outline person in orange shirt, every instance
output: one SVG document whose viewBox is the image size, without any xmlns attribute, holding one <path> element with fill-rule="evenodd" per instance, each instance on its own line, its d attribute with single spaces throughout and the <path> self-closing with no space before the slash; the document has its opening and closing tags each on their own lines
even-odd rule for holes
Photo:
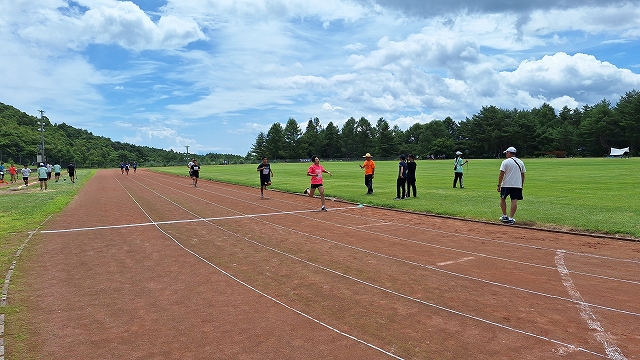
<svg viewBox="0 0 640 360">
<path fill-rule="evenodd" d="M 15 164 L 11 164 L 11 165 L 9 168 L 9 172 L 11 176 L 11 183 L 13 183 L 17 182 L 17 177 L 18 169 L 13 165 Z"/>
<path fill-rule="evenodd" d="M 367 154 L 363 156 L 365 159 L 364 163 L 360 165 L 360 169 L 364 169 L 365 178 L 364 176 L 364 182 L 367 187 L 368 191 L 367 190 L 367 195 L 373 194 L 373 190 L 372 183 L 374 177 L 375 169 L 375 164 L 370 153 L 365 153 Z"/>
</svg>

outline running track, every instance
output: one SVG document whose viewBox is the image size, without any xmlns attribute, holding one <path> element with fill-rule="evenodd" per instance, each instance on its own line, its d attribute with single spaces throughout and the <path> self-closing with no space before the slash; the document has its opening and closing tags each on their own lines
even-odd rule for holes
<svg viewBox="0 0 640 360">
<path fill-rule="evenodd" d="M 640 359 L 640 243 L 456 220 L 328 201 L 329 212 L 319 212 L 319 199 L 269 191 L 267 199 L 260 199 L 259 190 L 201 180 L 195 189 L 188 178 L 143 171 L 122 175 L 119 171 L 101 170 L 90 180 L 66 210 L 44 223 L 27 246 L 31 256 L 21 259 L 26 287 L 8 295 L 28 304 L 30 317 L 29 352 L 37 359 L 549 359 Z"/>
</svg>

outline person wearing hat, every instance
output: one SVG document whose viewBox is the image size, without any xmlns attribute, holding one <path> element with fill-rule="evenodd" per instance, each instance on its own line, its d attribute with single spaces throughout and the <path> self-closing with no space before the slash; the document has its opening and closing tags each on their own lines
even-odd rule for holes
<svg viewBox="0 0 640 360">
<path fill-rule="evenodd" d="M 523 199 L 523 195 L 522 190 L 525 178 L 525 174 L 526 170 L 523 162 L 515 156 L 517 150 L 513 147 L 509 147 L 502 153 L 506 153 L 506 159 L 501 163 L 498 181 L 497 190 L 500 194 L 500 206 L 502 211 L 502 215 L 499 220 L 506 224 L 515 224 L 514 216 L 517 209 L 517 201 Z M 507 216 L 507 212 L 506 199 L 509 195 L 511 202 L 509 216 Z"/>
<path fill-rule="evenodd" d="M 363 164 L 359 165 L 364 171 L 364 183 L 368 190 L 367 195 L 373 194 L 373 190 L 372 183 L 374 177 L 375 169 L 375 164 L 370 153 L 367 153 L 363 156 L 365 160 Z"/>
<path fill-rule="evenodd" d="M 454 175 L 453 188 L 456 188 L 456 185 L 459 179 L 460 187 L 462 189 L 464 188 L 463 181 L 463 165 L 467 164 L 469 162 L 467 161 L 466 161 L 461 158 L 462 152 L 458 151 L 456 151 L 456 156 L 454 160 Z"/>
</svg>

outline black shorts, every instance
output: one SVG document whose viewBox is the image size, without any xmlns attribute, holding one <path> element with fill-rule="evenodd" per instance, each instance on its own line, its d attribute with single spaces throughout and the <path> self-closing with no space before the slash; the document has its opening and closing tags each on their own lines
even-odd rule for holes
<svg viewBox="0 0 640 360">
<path fill-rule="evenodd" d="M 55 176 L 60 176 L 60 174 L 61 173 L 57 172 L 53 174 L 55 174 Z"/>
<path fill-rule="evenodd" d="M 506 199 L 508 195 L 509 196 L 511 200 L 521 200 L 523 199 L 523 195 L 522 188 L 508 187 L 502 187 L 500 192 L 500 196 L 502 199 Z"/>
<path fill-rule="evenodd" d="M 47 178 L 39 178 L 39 181 L 42 182 L 46 181 L 49 179 Z"/>
<path fill-rule="evenodd" d="M 199 171 L 192 171 L 191 174 L 191 176 L 195 178 L 199 178 Z"/>
<path fill-rule="evenodd" d="M 323 187 L 323 184 L 321 183 L 319 184 L 311 184 L 310 188 L 311 187 L 313 189 L 320 188 L 318 187 Z"/>
<path fill-rule="evenodd" d="M 267 186 L 271 184 L 270 176 L 261 176 L 260 178 L 260 182 L 261 186 Z"/>
</svg>

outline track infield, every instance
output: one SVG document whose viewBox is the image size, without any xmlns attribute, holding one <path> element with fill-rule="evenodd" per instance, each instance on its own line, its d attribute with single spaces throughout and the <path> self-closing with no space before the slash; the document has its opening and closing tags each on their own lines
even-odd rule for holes
<svg viewBox="0 0 640 360">
<path fill-rule="evenodd" d="M 188 178 L 140 170 L 127 176 L 116 170 L 99 170 L 64 211 L 46 222 L 30 239 L 27 255 L 18 266 L 23 274 L 21 290 L 8 294 L 29 307 L 29 357 L 36 359 L 395 359 L 640 359 L 640 243 L 482 223 L 381 209 L 328 200 L 328 212 L 319 211 L 320 199 L 268 190 L 266 199 L 261 199 L 259 189 L 200 180 L 196 189 Z M 12 358 L 10 341 L 5 342 L 8 358 Z"/>
</svg>

